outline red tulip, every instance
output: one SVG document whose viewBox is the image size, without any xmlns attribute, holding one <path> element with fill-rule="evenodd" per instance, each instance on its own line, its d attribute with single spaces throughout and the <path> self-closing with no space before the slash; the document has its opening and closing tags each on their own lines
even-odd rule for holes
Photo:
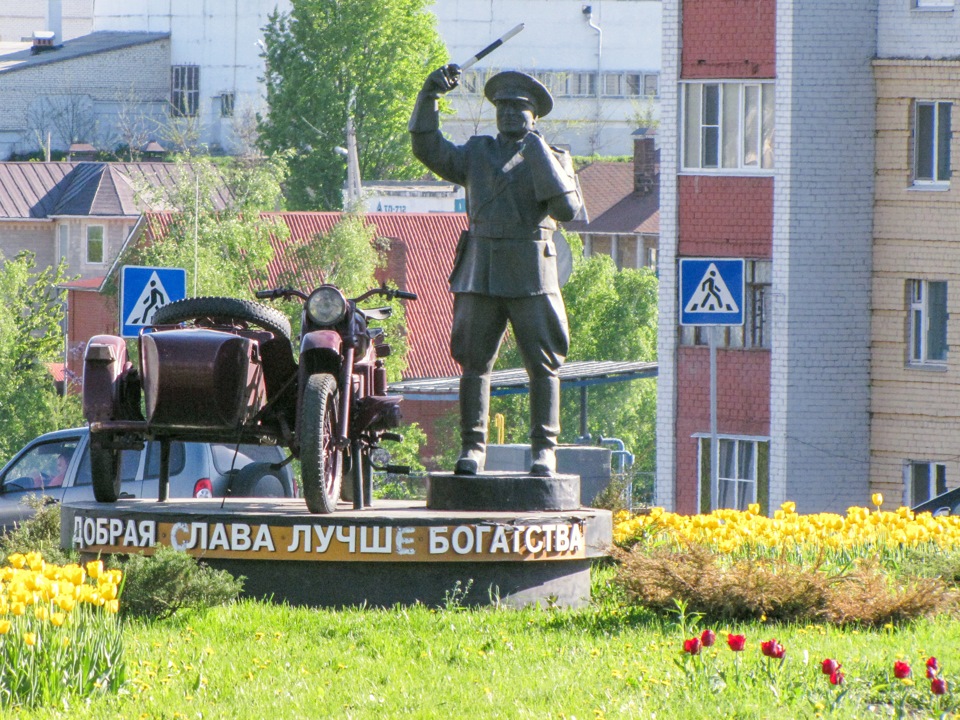
<svg viewBox="0 0 960 720">
<path fill-rule="evenodd" d="M 701 649 L 701 640 L 697 636 L 684 641 L 684 651 L 692 655 L 696 655 L 700 653 Z"/>
<path fill-rule="evenodd" d="M 909 664 L 903 661 L 895 661 L 893 670 L 895 678 L 904 679 L 910 676 L 911 670 Z"/>
<path fill-rule="evenodd" d="M 831 675 L 839 669 L 841 665 L 836 660 L 827 658 L 822 661 L 822 673 L 826 675 Z"/>
<path fill-rule="evenodd" d="M 745 636 L 741 634 L 728 634 L 727 639 L 727 643 L 731 650 L 735 652 L 743 651 L 745 647 Z"/>
<path fill-rule="evenodd" d="M 716 638 L 715 632 L 710 629 L 706 629 L 701 633 L 700 640 L 703 647 L 710 647 L 714 645 Z"/>
<path fill-rule="evenodd" d="M 772 640 L 761 642 L 761 650 L 763 655 L 776 659 L 782 659 L 785 654 L 785 650 L 781 644 L 774 639 L 770 639 Z"/>
<path fill-rule="evenodd" d="M 931 692 L 936 695 L 944 695 L 947 691 L 947 684 L 945 680 L 941 678 L 934 678 L 931 683 Z"/>
<path fill-rule="evenodd" d="M 830 683 L 833 685 L 838 685 L 842 684 L 844 680 L 844 676 L 843 672 L 836 668 L 830 675 Z"/>
<path fill-rule="evenodd" d="M 928 670 L 932 670 L 935 672 L 939 670 L 939 665 L 938 661 L 936 657 L 929 657 L 926 662 L 926 666 Z"/>
</svg>

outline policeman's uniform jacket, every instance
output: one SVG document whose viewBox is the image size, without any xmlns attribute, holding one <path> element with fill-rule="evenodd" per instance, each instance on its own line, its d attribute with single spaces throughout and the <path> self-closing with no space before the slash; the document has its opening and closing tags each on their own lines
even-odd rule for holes
<svg viewBox="0 0 960 720">
<path fill-rule="evenodd" d="M 559 292 L 556 248 L 552 240 L 557 223 L 548 213 L 547 200 L 571 192 L 577 192 L 578 204 L 583 203 L 568 152 L 544 144 L 515 142 L 502 137 L 474 136 L 463 145 L 457 145 L 443 137 L 440 131 L 436 96 L 421 92 L 411 119 L 410 128 L 414 155 L 438 176 L 465 188 L 469 230 L 460 237 L 450 281 L 450 291 L 509 298 Z M 549 146 L 548 154 L 541 150 Z"/>
</svg>

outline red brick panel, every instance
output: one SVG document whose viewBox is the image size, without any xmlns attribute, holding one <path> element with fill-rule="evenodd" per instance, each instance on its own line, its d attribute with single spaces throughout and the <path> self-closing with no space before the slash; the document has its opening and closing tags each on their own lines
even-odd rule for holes
<svg viewBox="0 0 960 720">
<path fill-rule="evenodd" d="M 775 26 L 776 0 L 687 0 L 682 2 L 682 40 L 681 79 L 756 78 L 775 78 Z"/>
<path fill-rule="evenodd" d="M 67 356 L 67 380 L 78 380 L 82 376 L 83 364 L 83 356 L 88 339 L 98 334 L 118 334 L 118 311 L 115 298 L 100 294 L 96 292 L 69 290 L 67 305 L 68 336 L 69 344 Z"/>
<path fill-rule="evenodd" d="M 679 227 L 678 255 L 691 257 L 721 257 L 772 258 L 773 196 L 773 177 L 760 177 L 687 175 L 679 177 L 678 221 Z"/>
<path fill-rule="evenodd" d="M 676 509 L 680 514 L 695 514 L 698 510 L 698 441 L 693 434 L 710 432 L 710 385 L 709 348 L 697 347 L 678 348 L 677 377 L 678 391 L 676 433 L 677 442 Z M 717 380 L 718 432 L 722 435 L 769 436 L 770 353 L 766 351 L 720 350 L 717 357 Z"/>
</svg>

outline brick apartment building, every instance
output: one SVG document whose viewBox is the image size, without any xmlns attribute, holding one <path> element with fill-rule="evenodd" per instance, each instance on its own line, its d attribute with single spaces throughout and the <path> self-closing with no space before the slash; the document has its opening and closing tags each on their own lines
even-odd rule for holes
<svg viewBox="0 0 960 720">
<path fill-rule="evenodd" d="M 871 261 L 874 193 L 874 120 L 876 100 L 871 66 L 876 53 L 877 0 L 851 0 L 840 4 L 806 0 L 664 0 L 662 65 L 660 299 L 657 503 L 687 514 L 710 509 L 710 389 L 707 332 L 678 323 L 678 261 L 683 258 L 735 258 L 745 260 L 745 325 L 724 331 L 717 350 L 717 427 L 719 440 L 719 505 L 744 507 L 754 501 L 770 512 L 786 500 L 795 500 L 799 512 L 842 509 L 869 501 L 870 440 Z"/>
</svg>

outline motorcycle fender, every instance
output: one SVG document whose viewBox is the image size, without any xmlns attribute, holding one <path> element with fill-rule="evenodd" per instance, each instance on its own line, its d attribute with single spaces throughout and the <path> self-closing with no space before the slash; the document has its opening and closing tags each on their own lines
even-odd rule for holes
<svg viewBox="0 0 960 720">
<path fill-rule="evenodd" d="M 128 359 L 125 341 L 121 337 L 106 335 L 96 335 L 89 340 L 84 355 L 83 387 L 82 404 L 85 419 L 91 422 L 116 419 L 120 379 L 132 366 Z"/>
<path fill-rule="evenodd" d="M 327 372 L 336 373 L 340 366 L 343 341 L 339 333 L 333 330 L 314 330 L 304 335 L 301 341 L 300 364 L 302 370 L 306 370 L 309 375 L 318 372 Z"/>
</svg>

